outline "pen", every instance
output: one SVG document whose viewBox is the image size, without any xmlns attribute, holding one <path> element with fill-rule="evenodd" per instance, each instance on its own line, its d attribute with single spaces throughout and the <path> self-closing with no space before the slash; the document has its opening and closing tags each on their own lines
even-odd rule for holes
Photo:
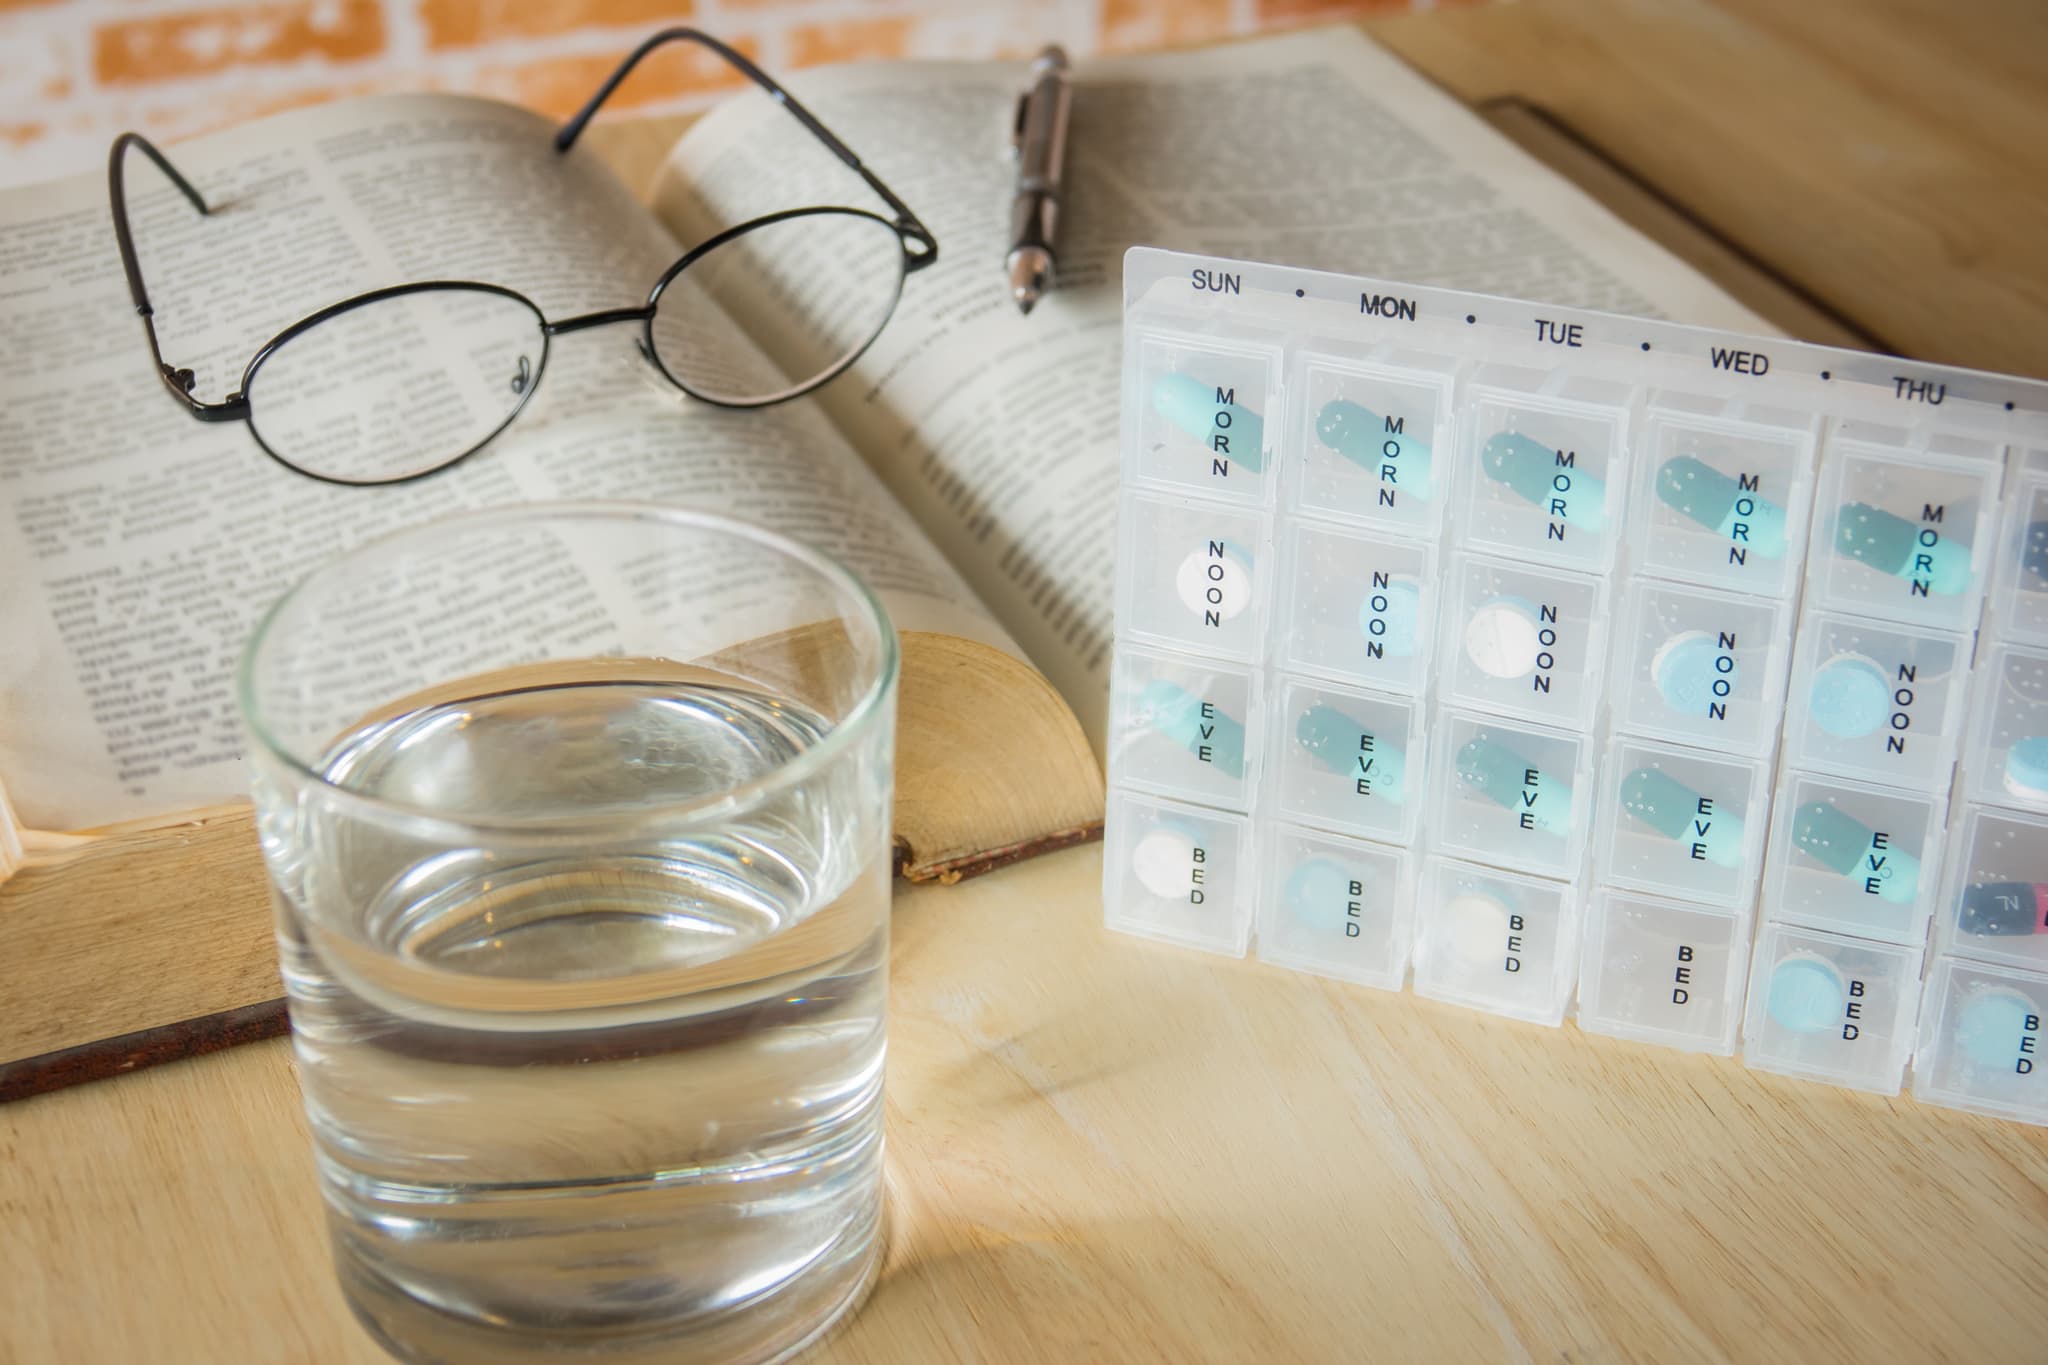
<svg viewBox="0 0 2048 1365">
<path fill-rule="evenodd" d="M 1031 64 L 1032 85 L 1018 100 L 1013 137 L 1018 173 L 1012 208 L 1011 248 L 1004 260 L 1011 292 L 1021 311 L 1028 315 L 1048 286 L 1055 264 L 1053 245 L 1060 202 L 1060 190 L 1070 102 L 1066 55 L 1059 46 L 1047 46 Z"/>
</svg>

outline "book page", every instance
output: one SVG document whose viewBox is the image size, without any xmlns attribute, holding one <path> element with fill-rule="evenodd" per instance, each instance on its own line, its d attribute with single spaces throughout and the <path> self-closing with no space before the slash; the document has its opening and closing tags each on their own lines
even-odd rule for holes
<svg viewBox="0 0 2048 1365">
<path fill-rule="evenodd" d="M 632 499 L 736 513 L 807 540 L 847 563 L 880 592 L 899 626 L 964 635 L 1017 650 L 812 401 L 747 412 L 711 408 L 660 382 L 636 349 L 637 325 L 554 336 L 511 379 L 526 385 L 535 362 L 544 381 L 505 434 L 458 468 L 407 487 L 349 488 L 317 484 L 267 458 L 243 423 L 198 423 L 161 387 L 119 267 L 103 175 L 0 196 L 0 776 L 25 827 L 60 831 L 232 800 L 246 791 L 230 672 L 261 611 L 309 568 L 372 536 L 464 508 L 559 497 Z M 453 97 L 398 97 L 293 113 L 165 150 L 217 211 L 203 218 L 138 154 L 128 162 L 133 226 L 166 360 L 197 371 L 196 395 L 217 401 L 240 386 L 243 367 L 267 339 L 306 314 L 375 286 L 429 279 L 481 280 L 520 290 L 550 319 L 641 304 L 679 248 L 586 148 L 558 157 L 547 121 L 512 107 Z M 549 584 L 494 598 L 495 628 L 512 633 L 573 606 Z"/>
<path fill-rule="evenodd" d="M 901 62 L 803 74 L 791 87 L 935 232 L 941 259 L 907 281 L 898 318 L 848 377 L 824 396 L 836 421 L 1074 707 L 1100 752 L 1106 718 L 1117 469 L 1121 254 L 1139 243 L 1462 288 L 1751 331 L 1769 326 L 1352 29 L 1342 27 L 1188 53 L 1080 63 L 1072 111 L 1058 285 L 1027 319 L 1011 303 L 1002 267 L 1014 174 L 1007 139 L 1024 66 Z M 823 200 L 881 208 L 850 171 L 822 183 L 799 147 L 803 135 L 765 101 L 737 100 L 711 113 L 679 143 L 656 188 L 657 212 L 686 239 L 705 221 Z"/>
</svg>

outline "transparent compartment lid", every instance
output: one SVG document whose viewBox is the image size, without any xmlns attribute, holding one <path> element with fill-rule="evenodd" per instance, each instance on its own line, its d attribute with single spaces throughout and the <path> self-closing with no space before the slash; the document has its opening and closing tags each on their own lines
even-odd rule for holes
<svg viewBox="0 0 2048 1365">
<path fill-rule="evenodd" d="M 1432 370 L 1361 363 L 1330 355 L 1308 353 L 1298 361 L 1299 404 L 1290 497 L 1294 508 L 1397 534 L 1430 538 L 1442 523 L 1453 468 L 1451 410 L 1452 372 L 1448 364 Z"/>
<path fill-rule="evenodd" d="M 1264 521 L 1258 514 L 1228 505 L 1126 490 L 1122 503 L 1118 540 L 1116 630 L 1119 639 L 1130 638 L 1234 660 L 1251 660 L 1262 649 L 1269 554 Z"/>
<path fill-rule="evenodd" d="M 1768 765 L 1762 761 L 1727 758 L 1626 737 L 1614 739 L 1601 774 L 1598 875 L 1602 882 L 1696 902 L 1747 910 L 1761 866 L 1766 826 Z"/>
<path fill-rule="evenodd" d="M 1943 951 L 1977 959 L 2039 969 L 2048 968 L 2048 817 L 1973 805 L 1965 807 L 1953 836 L 1936 922 Z"/>
<path fill-rule="evenodd" d="M 1260 878 L 1256 952 L 1259 959 L 1292 969 L 1390 990 L 1400 990 L 1407 972 L 1414 895 L 1411 856 L 1404 851 L 1360 840 L 1341 838 L 1278 822 L 1258 826 Z"/>
<path fill-rule="evenodd" d="M 1784 426 L 1718 416 L 1721 405 L 1679 394 L 1655 394 L 1645 424 L 1634 509 L 1632 542 L 1644 571 L 1674 579 L 1773 597 L 1787 596 L 1796 588 L 1804 559 L 1814 473 L 1817 422 L 1809 414 L 1803 422 L 1787 414 Z"/>
<path fill-rule="evenodd" d="M 1822 607 L 1862 612 L 1897 621 L 1949 627 L 1974 621 L 1990 560 L 2000 468 L 1995 459 L 1963 460 L 1924 451 L 1895 450 L 1865 443 L 1837 432 L 1824 455 L 1809 567 L 1809 595 Z"/>
<path fill-rule="evenodd" d="M 1206 497 L 1261 502 L 1270 496 L 1282 421 L 1281 352 L 1278 346 L 1141 330 L 1134 333 L 1126 360 L 1126 403 L 1132 429 L 1125 443 L 1128 473 L 1133 479 L 1192 491 Z"/>
<path fill-rule="evenodd" d="M 1904 944 L 1922 944 L 1940 889 L 1941 852 L 1946 806 L 1945 798 L 1812 774 L 1788 772 L 1777 796 L 1761 908 L 1764 915 L 1783 922 Z"/>
<path fill-rule="evenodd" d="M 1433 548 L 1418 542 L 1364 535 L 1302 522 L 1282 534 L 1281 575 L 1275 605 L 1275 655 L 1284 666 L 1393 691 L 1415 694 L 1424 688 L 1437 607 L 1438 582 Z"/>
<path fill-rule="evenodd" d="M 1976 670 L 1973 734 L 1963 762 L 1971 793 L 1981 801 L 2048 813 L 2048 648 L 2009 646 L 1993 650 Z"/>
<path fill-rule="evenodd" d="M 1776 744 L 1782 719 L 1792 631 L 1790 605 L 1726 592 L 1693 590 L 1647 578 L 1636 578 L 1629 590 L 1616 645 L 1613 702 L 1619 726 L 1703 747 L 1755 755 L 1768 754 Z"/>
<path fill-rule="evenodd" d="M 1594 721 L 1604 681 L 1607 596 L 1603 581 L 1587 575 L 1528 567 L 1483 555 L 1453 556 L 1443 596 L 1439 683 L 1446 698 L 1546 724 L 1585 728 Z"/>
<path fill-rule="evenodd" d="M 1631 893 L 1602 892 L 1593 898 L 1584 933 L 1577 1011 L 1578 1026 L 1587 1031 L 1679 1049 L 1725 1055 L 1733 1053 L 1749 959 L 1749 920 L 1742 915 Z"/>
<path fill-rule="evenodd" d="M 1250 878 L 1250 829 L 1245 817 L 1112 790 L 1109 795 L 1106 820 L 1103 895 L 1107 928 L 1231 956 L 1245 955 L 1252 922 L 1253 900 Z"/>
<path fill-rule="evenodd" d="M 1260 676 L 1244 667 L 1125 644 L 1116 651 L 1112 672 L 1107 764 L 1111 783 L 1242 811 L 1249 809 L 1257 772 L 1264 703 Z"/>
<path fill-rule="evenodd" d="M 2000 540 L 1993 576 L 1994 607 L 1992 617 L 1996 631 L 2008 639 L 2048 646 L 2048 467 L 2024 473 L 2007 501 L 2006 524 Z M 2048 447 L 2033 457 L 2048 466 Z"/>
<path fill-rule="evenodd" d="M 1621 407 L 1576 402 L 1515 390 L 1474 387 L 1459 417 L 1464 429 L 1460 532 L 1468 546 L 1598 573 L 1609 565 L 1621 537 L 1626 498 L 1627 412 Z"/>
<path fill-rule="evenodd" d="M 1913 1024 L 1918 1002 L 1920 949 L 1890 945 L 1765 922 L 1760 929 L 1752 962 L 1744 1028 L 1743 1058 L 1750 1067 L 1882 1094 L 1898 1094 L 1913 1041 Z"/>
<path fill-rule="evenodd" d="M 1785 753 L 1787 764 L 1919 790 L 1945 789 L 1958 750 L 1970 655 L 1968 637 L 1920 628 L 1896 627 L 1851 617 L 1807 611 L 1799 626 L 1785 709 Z"/>
<path fill-rule="evenodd" d="M 2048 1048 L 2042 1041 L 2044 1019 L 2048 1019 L 2048 975 L 1941 957 L 1929 971 L 1912 1078 L 1913 1097 L 1924 1102 L 2040 1125 L 2048 1123 Z"/>
<path fill-rule="evenodd" d="M 1586 768 L 1591 741 L 1572 734 L 1444 708 L 1428 733 L 1432 756 L 1432 779 L 1424 811 L 1434 847 L 1477 862 L 1516 871 L 1569 879 L 1579 873 L 1591 814 L 1591 777 Z"/>
<path fill-rule="evenodd" d="M 1414 837 L 1427 765 L 1419 701 L 1337 687 L 1305 679 L 1283 678 L 1272 711 L 1263 807 L 1313 827 L 1357 834 L 1394 843 L 1407 843 Z"/>
<path fill-rule="evenodd" d="M 1415 990 L 1422 996 L 1552 1027 L 1560 1023 L 1570 998 L 1578 964 L 1578 888 L 1567 883 L 1519 876 L 1446 859 L 1428 860 L 1416 915 Z"/>
</svg>

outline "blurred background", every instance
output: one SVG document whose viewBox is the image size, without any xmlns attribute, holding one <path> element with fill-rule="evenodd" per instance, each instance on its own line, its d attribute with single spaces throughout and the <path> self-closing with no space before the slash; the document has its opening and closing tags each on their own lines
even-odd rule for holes
<svg viewBox="0 0 2048 1365">
<path fill-rule="evenodd" d="M 112 136 L 129 127 L 172 140 L 289 107 L 369 92 L 440 89 L 491 95 L 560 116 L 579 104 L 634 42 L 662 25 L 690 23 L 733 43 L 777 74 L 824 63 L 894 56 L 981 58 L 1024 55 L 1047 41 L 1062 41 L 1075 56 L 1192 43 L 1391 10 L 1429 7 L 1433 0 L 214 0 L 0 0 L 0 184 L 16 184 L 97 169 Z M 652 113 L 688 109 L 714 100 L 736 80 L 728 68 L 680 48 L 651 60 L 611 105 Z"/>
</svg>

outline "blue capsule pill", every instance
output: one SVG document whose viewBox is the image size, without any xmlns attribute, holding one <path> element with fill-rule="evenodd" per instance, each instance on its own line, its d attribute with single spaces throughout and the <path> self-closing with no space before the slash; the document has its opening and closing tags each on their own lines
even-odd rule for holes
<svg viewBox="0 0 2048 1365">
<path fill-rule="evenodd" d="M 1350 400 L 1338 399 L 1326 403 L 1317 416 L 1316 433 L 1319 440 L 1352 463 L 1375 474 L 1395 497 L 1402 492 L 1426 501 L 1432 496 L 1432 465 L 1429 445 L 1404 432 L 1405 423 L 1384 417 Z"/>
<path fill-rule="evenodd" d="M 1255 473 L 1262 468 L 1263 425 L 1261 415 L 1228 399 L 1224 389 L 1200 381 L 1185 373 L 1168 373 L 1154 383 L 1151 402 L 1159 415 L 1197 441 L 1206 452 L 1225 457 Z"/>
</svg>

